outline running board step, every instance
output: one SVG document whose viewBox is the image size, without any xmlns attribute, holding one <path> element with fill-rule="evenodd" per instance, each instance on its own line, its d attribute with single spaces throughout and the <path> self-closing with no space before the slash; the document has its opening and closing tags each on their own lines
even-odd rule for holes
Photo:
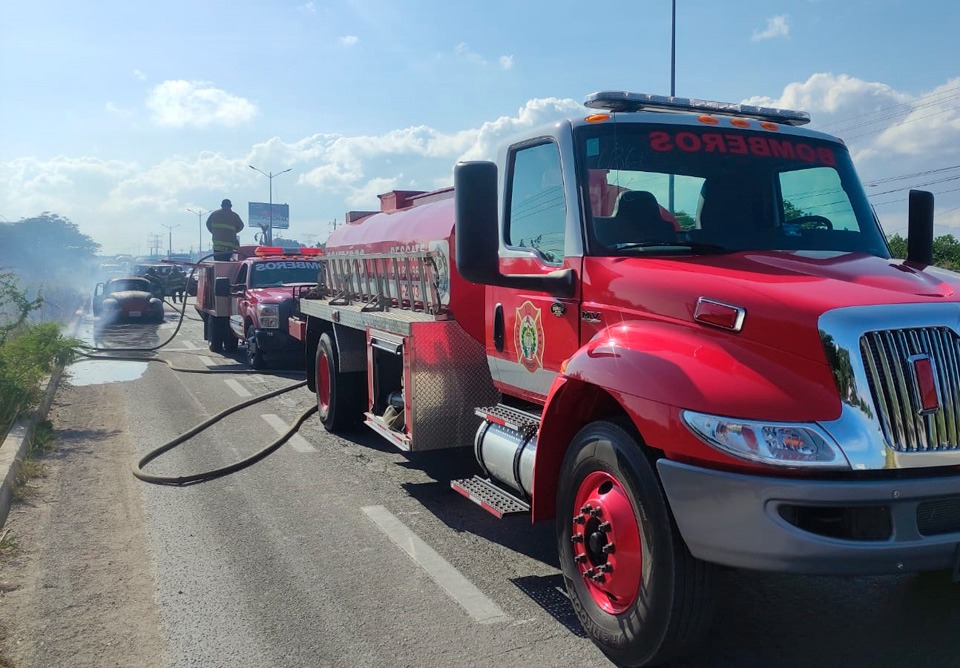
<svg viewBox="0 0 960 668">
<path fill-rule="evenodd" d="M 475 409 L 475 413 L 486 421 L 506 427 L 521 434 L 526 438 L 535 435 L 540 426 L 540 416 L 507 406 L 502 403 L 495 406 Z"/>
<path fill-rule="evenodd" d="M 530 511 L 529 504 L 497 486 L 490 481 L 475 475 L 473 478 L 450 481 L 451 487 L 456 491 L 500 519 L 505 516 L 526 513 Z"/>
</svg>

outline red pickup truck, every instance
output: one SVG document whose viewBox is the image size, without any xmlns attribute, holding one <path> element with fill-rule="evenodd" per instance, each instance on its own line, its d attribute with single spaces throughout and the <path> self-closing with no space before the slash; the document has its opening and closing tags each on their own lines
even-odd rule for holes
<svg viewBox="0 0 960 668">
<path fill-rule="evenodd" d="M 316 248 L 285 249 L 277 247 L 242 247 L 233 260 L 203 262 L 198 267 L 197 309 L 204 321 L 204 336 L 213 352 L 234 352 L 243 344 L 248 364 L 255 369 L 265 368 L 269 363 L 302 354 L 302 344 L 289 336 L 286 325 L 299 295 L 317 284 L 322 265 L 318 257 L 323 252 Z"/>
</svg>

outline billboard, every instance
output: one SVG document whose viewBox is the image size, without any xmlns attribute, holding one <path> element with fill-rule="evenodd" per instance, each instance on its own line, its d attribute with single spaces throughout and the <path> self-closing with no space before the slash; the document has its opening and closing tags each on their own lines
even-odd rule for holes
<svg viewBox="0 0 960 668">
<path fill-rule="evenodd" d="M 248 202 L 248 216 L 249 226 L 264 229 L 270 227 L 271 221 L 271 204 L 258 202 Z M 272 227 L 275 229 L 289 229 L 289 208 L 288 204 L 272 204 Z"/>
</svg>

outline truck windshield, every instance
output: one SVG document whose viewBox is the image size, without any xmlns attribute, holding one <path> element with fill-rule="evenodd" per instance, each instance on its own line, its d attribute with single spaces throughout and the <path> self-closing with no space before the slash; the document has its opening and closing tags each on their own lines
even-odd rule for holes
<svg viewBox="0 0 960 668">
<path fill-rule="evenodd" d="M 654 253 L 718 253 L 745 250 L 806 250 L 860 252 L 888 258 L 887 248 L 846 149 L 839 143 L 769 131 L 753 132 L 731 128 L 623 123 L 609 123 L 581 128 L 578 140 L 584 182 L 588 182 L 590 247 L 595 255 Z"/>
<path fill-rule="evenodd" d="M 320 262 L 315 260 L 264 260 L 252 264 L 250 282 L 250 287 L 267 287 L 294 284 L 317 284 L 320 270 Z"/>
</svg>

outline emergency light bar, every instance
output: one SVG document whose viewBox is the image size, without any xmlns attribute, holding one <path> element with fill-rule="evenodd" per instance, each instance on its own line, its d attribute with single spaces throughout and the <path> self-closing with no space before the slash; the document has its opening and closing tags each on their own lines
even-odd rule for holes
<svg viewBox="0 0 960 668">
<path fill-rule="evenodd" d="M 590 108 L 603 109 L 615 112 L 632 112 L 644 110 L 659 111 L 686 111 L 738 116 L 762 120 L 772 121 L 794 126 L 804 125 L 810 122 L 810 115 L 806 112 L 713 101 L 620 91 L 600 91 L 587 96 L 583 106 Z"/>
<path fill-rule="evenodd" d="M 291 248 L 262 246 L 258 246 L 255 251 L 256 257 L 281 256 L 294 256 L 298 255 L 307 256 L 319 256 L 323 254 L 323 249 L 312 247 Z"/>
</svg>

